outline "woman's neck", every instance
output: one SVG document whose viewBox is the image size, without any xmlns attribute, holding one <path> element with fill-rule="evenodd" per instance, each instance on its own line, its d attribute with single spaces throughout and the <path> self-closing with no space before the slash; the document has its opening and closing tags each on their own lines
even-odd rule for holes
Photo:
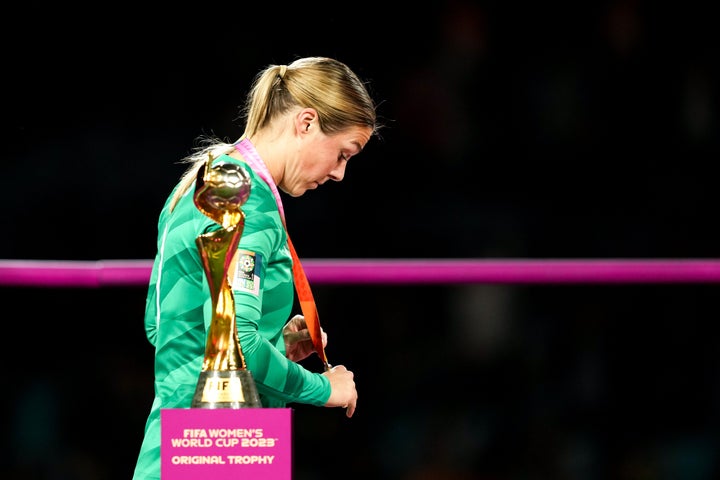
<svg viewBox="0 0 720 480">
<path fill-rule="evenodd" d="M 254 136 L 249 138 L 248 138 L 270 173 L 276 185 L 280 185 L 284 175 L 284 165 L 282 161 L 284 157 L 278 150 L 278 145 L 283 142 L 271 142 L 263 141 L 263 137 Z"/>
</svg>

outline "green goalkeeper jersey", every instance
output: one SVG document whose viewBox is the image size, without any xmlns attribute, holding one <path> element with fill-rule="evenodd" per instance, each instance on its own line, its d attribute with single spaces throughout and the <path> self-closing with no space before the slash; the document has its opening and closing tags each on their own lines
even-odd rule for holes
<svg viewBox="0 0 720 480">
<path fill-rule="evenodd" d="M 209 287 L 195 240 L 199 235 L 221 227 L 197 209 L 193 201 L 194 188 L 190 188 L 171 212 L 169 208 L 171 195 L 162 210 L 159 218 L 157 251 L 150 278 L 144 322 L 148 340 L 155 348 L 155 396 L 145 428 L 145 434 L 135 472 L 135 480 L 160 478 L 160 410 L 167 408 L 190 408 L 205 354 L 206 332 L 210 324 L 212 305 Z M 249 199 L 241 206 L 246 218 L 235 261 L 228 274 L 234 297 L 238 337 L 247 367 L 254 378 L 263 408 L 285 407 L 289 402 L 323 406 L 330 396 L 329 382 L 323 375 L 313 372 L 286 358 L 282 330 L 289 318 L 293 306 L 294 292 L 291 255 L 287 246 L 287 236 L 275 198 L 269 186 L 247 165 L 242 162 L 252 181 Z M 222 155 L 215 160 L 241 163 L 230 156 Z"/>
</svg>

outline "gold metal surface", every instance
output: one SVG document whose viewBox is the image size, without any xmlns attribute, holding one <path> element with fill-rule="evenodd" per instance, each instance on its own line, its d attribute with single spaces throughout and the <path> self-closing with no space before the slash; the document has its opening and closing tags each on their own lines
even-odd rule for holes
<svg viewBox="0 0 720 480">
<path fill-rule="evenodd" d="M 244 226 L 245 216 L 241 208 L 249 197 L 251 186 L 250 177 L 240 165 L 229 162 L 222 162 L 213 166 L 211 156 L 198 173 L 195 189 L 194 203 L 201 212 L 220 225 L 219 229 L 197 236 L 196 242 L 210 290 L 212 303 L 212 316 L 207 335 L 205 354 L 192 407 L 217 408 L 227 406 L 234 408 L 245 406 L 260 406 L 257 391 L 251 375 L 247 368 L 237 334 L 234 297 L 227 273 L 238 248 Z"/>
</svg>

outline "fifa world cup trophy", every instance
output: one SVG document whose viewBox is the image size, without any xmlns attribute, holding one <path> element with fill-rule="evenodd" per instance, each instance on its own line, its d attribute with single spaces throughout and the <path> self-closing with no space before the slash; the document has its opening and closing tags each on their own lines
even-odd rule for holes
<svg viewBox="0 0 720 480">
<path fill-rule="evenodd" d="M 207 334 L 205 355 L 191 407 L 196 408 L 248 408 L 261 406 L 255 382 L 251 373 L 247 368 L 237 334 L 234 297 L 228 278 L 228 271 L 238 247 L 244 226 L 245 216 L 241 208 L 250 195 L 251 183 L 248 174 L 240 165 L 230 162 L 218 162 L 212 165 L 214 159 L 210 156 L 198 173 L 195 186 L 194 203 L 200 211 L 220 225 L 220 228 L 198 236 L 196 240 L 212 297 L 212 318 Z"/>
</svg>

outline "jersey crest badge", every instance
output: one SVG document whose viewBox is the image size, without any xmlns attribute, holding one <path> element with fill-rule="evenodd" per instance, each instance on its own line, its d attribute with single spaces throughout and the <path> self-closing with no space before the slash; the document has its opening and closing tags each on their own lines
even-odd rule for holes
<svg viewBox="0 0 720 480">
<path fill-rule="evenodd" d="M 229 268 L 229 281 L 233 291 L 245 292 L 259 295 L 260 281 L 259 274 L 261 270 L 262 255 L 246 250 L 238 250 Z"/>
</svg>

